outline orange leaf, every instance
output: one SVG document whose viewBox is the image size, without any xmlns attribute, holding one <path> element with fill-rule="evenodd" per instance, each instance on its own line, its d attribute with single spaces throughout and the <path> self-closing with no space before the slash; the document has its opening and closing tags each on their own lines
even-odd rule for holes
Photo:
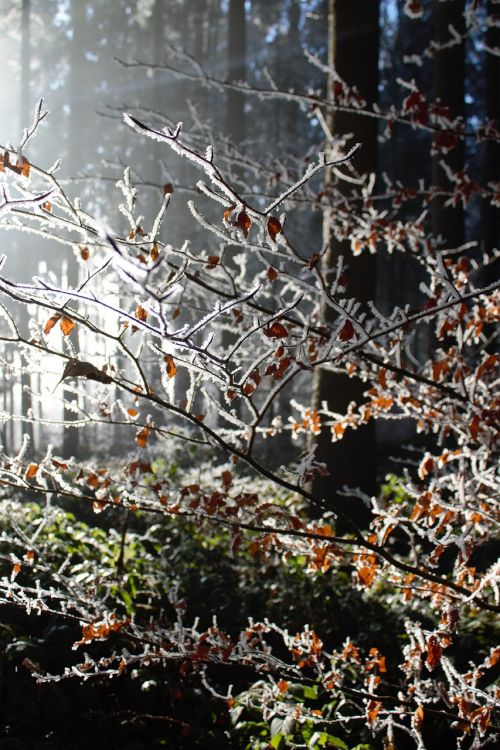
<svg viewBox="0 0 500 750">
<path fill-rule="evenodd" d="M 26 480 L 27 479 L 33 478 L 36 474 L 38 469 L 38 464 L 34 463 L 30 463 L 28 467 L 25 476 Z"/>
<path fill-rule="evenodd" d="M 148 314 L 146 310 L 140 305 L 139 304 L 137 308 L 135 314 L 136 318 L 142 321 L 146 321 Z"/>
<path fill-rule="evenodd" d="M 354 334 L 354 326 L 350 320 L 346 320 L 343 326 L 338 335 L 338 338 L 342 341 L 347 341 L 353 338 Z"/>
<path fill-rule="evenodd" d="M 21 173 L 23 177 L 29 177 L 31 166 L 29 161 L 24 157 L 23 156 L 22 165 L 20 165 L 18 160 L 18 166 L 21 166 Z"/>
<path fill-rule="evenodd" d="M 244 208 L 237 216 L 236 222 L 234 222 L 234 226 L 238 227 L 241 231 L 244 237 L 247 238 L 249 230 L 252 224 L 252 222 L 250 218 Z"/>
<path fill-rule="evenodd" d="M 41 204 L 42 209 L 43 209 L 48 212 L 52 212 L 52 204 L 50 201 L 46 201 Z"/>
<path fill-rule="evenodd" d="M 80 255 L 82 259 L 82 260 L 86 261 L 88 260 L 90 256 L 90 252 L 88 247 L 81 247 L 80 250 Z"/>
<path fill-rule="evenodd" d="M 139 411 L 133 408 L 128 408 L 127 411 L 128 414 L 133 417 L 137 416 L 138 412 Z"/>
<path fill-rule="evenodd" d="M 170 354 L 166 354 L 164 358 L 164 362 L 166 363 L 166 369 L 168 378 L 173 378 L 177 372 L 177 368 L 173 356 Z"/>
<path fill-rule="evenodd" d="M 285 680 L 279 680 L 277 683 L 277 687 L 280 693 L 282 693 L 286 692 L 289 686 L 289 682 Z"/>
<path fill-rule="evenodd" d="M 478 416 L 474 416 L 469 425 L 469 430 L 472 440 L 476 440 L 479 432 L 479 428 L 480 424 Z"/>
<path fill-rule="evenodd" d="M 136 442 L 141 448 L 145 448 L 147 444 L 150 431 L 149 427 L 145 427 L 137 433 L 135 438 Z"/>
<path fill-rule="evenodd" d="M 106 507 L 106 502 L 101 500 L 95 500 L 92 505 L 93 511 L 96 515 L 102 512 Z"/>
<path fill-rule="evenodd" d="M 277 321 L 275 321 L 268 327 L 264 329 L 264 333 L 267 337 L 274 338 L 283 338 L 288 336 L 288 330 L 284 325 Z"/>
<path fill-rule="evenodd" d="M 362 567 L 356 571 L 361 583 L 366 586 L 370 586 L 375 578 L 376 569 L 372 567 Z"/>
<path fill-rule="evenodd" d="M 61 318 L 61 314 L 56 314 L 47 320 L 47 321 L 43 330 L 44 334 L 48 335 L 53 328 Z"/>
<path fill-rule="evenodd" d="M 175 191 L 174 190 L 172 183 L 165 183 L 163 187 L 163 191 L 165 195 L 167 194 L 171 194 Z"/>
<path fill-rule="evenodd" d="M 220 257 L 216 255 L 212 255 L 208 257 L 208 262 L 206 266 L 207 270 L 213 270 L 218 264 L 220 260 Z"/>
<path fill-rule="evenodd" d="M 431 670 L 440 663 L 442 653 L 442 649 L 436 636 L 434 635 L 430 635 L 427 644 L 427 654 L 426 663 Z"/>
<path fill-rule="evenodd" d="M 232 472 L 228 470 L 224 471 L 223 471 L 221 476 L 225 490 L 228 491 L 230 488 L 232 484 Z"/>
<path fill-rule="evenodd" d="M 159 251 L 157 243 L 155 242 L 152 247 L 150 254 L 152 260 L 155 261 L 157 260 L 159 255 Z"/>
<path fill-rule="evenodd" d="M 422 480 L 434 469 L 435 463 L 433 456 L 426 455 L 422 461 L 419 466 L 418 473 L 420 479 Z"/>
<path fill-rule="evenodd" d="M 232 206 L 228 207 L 224 212 L 224 220 L 229 223 L 230 217 L 235 207 L 233 204 Z"/>
<path fill-rule="evenodd" d="M 66 463 L 60 462 L 55 459 L 51 459 L 53 465 L 58 469 L 62 471 L 68 469 L 68 465 Z"/>
<path fill-rule="evenodd" d="M 370 700 L 367 705 L 366 709 L 368 722 L 370 724 L 374 724 L 382 706 L 382 704 L 380 701 Z"/>
<path fill-rule="evenodd" d="M 416 710 L 413 716 L 413 725 L 416 731 L 420 732 L 423 724 L 424 716 L 424 709 L 422 705 L 419 705 Z"/>
<path fill-rule="evenodd" d="M 271 267 L 267 270 L 267 275 L 270 282 L 274 282 L 278 276 L 278 272 L 275 268 Z"/>
<path fill-rule="evenodd" d="M 249 378 L 254 382 L 257 387 L 261 381 L 261 377 L 260 375 L 259 368 L 257 367 L 250 373 Z"/>
<path fill-rule="evenodd" d="M 76 323 L 67 316 L 63 316 L 60 322 L 60 327 L 64 336 L 68 336 L 73 330 L 76 326 Z"/>
<path fill-rule="evenodd" d="M 11 573 L 11 581 L 18 575 L 21 570 L 21 564 L 19 563 L 15 563 L 13 566 Z"/>
<path fill-rule="evenodd" d="M 273 217 L 269 218 L 267 226 L 269 234 L 272 240 L 275 241 L 277 234 L 282 233 L 282 227 L 280 222 L 276 218 Z"/>
</svg>

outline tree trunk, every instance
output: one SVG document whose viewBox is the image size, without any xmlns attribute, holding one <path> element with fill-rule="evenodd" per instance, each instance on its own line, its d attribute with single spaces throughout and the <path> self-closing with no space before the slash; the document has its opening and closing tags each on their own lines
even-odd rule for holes
<svg viewBox="0 0 500 750">
<path fill-rule="evenodd" d="M 31 108 L 30 85 L 31 43 L 30 13 L 31 9 L 30 0 L 22 0 L 21 33 L 21 91 L 20 112 L 21 126 L 20 131 L 30 126 L 33 115 Z M 30 368 L 23 366 L 23 358 L 22 353 L 20 360 L 22 365 L 21 380 L 21 413 L 25 418 L 33 407 L 33 402 L 30 390 L 32 386 Z M 18 324 L 22 335 L 29 337 L 29 318 L 27 306 L 19 305 Z M 35 448 L 33 422 L 25 422 L 23 426 L 23 432 L 29 436 L 30 440 L 29 454 L 33 455 Z"/>
<path fill-rule="evenodd" d="M 496 127 L 500 129 L 500 57 L 486 53 L 486 116 L 488 120 L 494 120 Z M 486 200 L 483 205 L 482 225 L 483 229 L 484 243 L 483 251 L 491 252 L 492 247 L 500 247 L 500 209 L 492 205 L 490 200 Z M 500 174 L 500 148 L 498 143 L 490 141 L 485 144 L 485 183 L 497 181 Z M 500 27 L 490 26 L 487 31 L 486 40 L 488 48 L 500 48 Z M 496 17 L 496 7 L 493 0 L 488 0 L 488 15 L 492 18 Z M 492 272 L 491 282 L 494 275 Z"/>
<path fill-rule="evenodd" d="M 434 55 L 434 99 L 440 100 L 450 108 L 453 118 L 465 116 L 465 99 L 464 95 L 465 77 L 465 45 L 462 43 L 446 49 L 436 51 Z M 462 206 L 444 208 L 445 198 L 435 198 L 432 203 L 431 215 L 432 223 L 432 231 L 434 236 L 442 235 L 446 242 L 445 248 L 456 248 L 464 243 L 464 211 Z M 450 24 L 460 33 L 464 31 L 464 0 L 454 0 L 454 2 L 435 2 L 434 7 L 434 39 L 440 45 L 450 40 Z M 440 162 L 445 161 L 453 171 L 461 171 L 464 166 L 464 143 L 462 139 L 447 155 L 437 154 L 433 159 L 432 171 L 433 183 L 438 189 L 450 190 L 451 185 Z"/>
<path fill-rule="evenodd" d="M 361 0 L 355 3 L 328 1 L 328 61 L 345 81 L 357 87 L 368 102 L 376 101 L 378 92 L 379 3 L 375 0 Z M 332 505 L 343 509 L 356 522 L 363 523 L 366 517 L 366 510 L 361 502 L 348 498 L 338 497 L 337 492 L 344 486 L 357 487 L 370 494 L 376 487 L 376 451 L 374 426 L 369 424 L 352 431 L 347 431 L 341 441 L 332 444 L 330 429 L 323 429 L 316 442 L 316 458 L 327 465 L 331 476 L 315 478 L 312 490 Z M 357 258 L 349 258 L 350 248 L 331 237 L 332 210 L 326 208 L 323 215 L 323 244 L 328 248 L 323 258 L 323 271 L 326 276 L 335 265 L 336 257 L 341 254 L 349 260 L 347 293 L 364 303 L 375 298 L 376 284 L 375 256 L 365 254 Z M 350 402 L 361 403 L 367 399 L 362 396 L 367 385 L 345 375 L 317 369 L 314 376 L 312 404 L 318 410 L 324 401 L 332 411 L 345 413 Z M 354 164 L 360 174 L 377 172 L 377 125 L 375 119 L 337 112 L 328 114 L 327 125 L 336 134 L 354 132 L 355 139 L 364 145 L 356 156 Z M 328 78 L 328 98 L 332 97 L 332 76 Z M 328 170 L 325 177 L 327 191 L 332 178 Z M 324 319 L 327 323 L 331 313 L 325 304 Z"/>
<path fill-rule="evenodd" d="M 230 0 L 229 4 L 228 21 L 228 80 L 239 81 L 244 80 L 246 75 L 246 31 L 245 0 Z M 228 95 L 227 124 L 228 133 L 236 145 L 245 139 L 245 131 L 244 97 L 240 92 L 229 91 Z"/>
<path fill-rule="evenodd" d="M 74 176 L 82 169 L 84 158 L 84 142 L 88 135 L 88 109 L 93 106 L 88 97 L 86 68 L 88 64 L 85 57 L 86 43 L 86 15 L 87 3 L 82 0 L 71 0 L 71 25 L 73 32 L 70 50 L 70 77 L 72 98 L 70 104 L 69 131 L 69 147 L 68 168 L 70 176 Z M 77 427 L 65 427 L 63 435 L 63 457 L 77 456 L 79 451 L 79 432 Z M 75 288 L 78 284 L 79 269 L 75 256 L 71 253 L 66 256 L 67 268 L 67 283 L 70 288 Z M 70 409 L 64 408 L 64 422 L 70 422 L 76 419 L 77 414 Z M 78 333 L 77 328 L 71 335 L 71 342 L 76 348 Z M 78 400 L 66 390 L 63 395 L 66 401 Z"/>
</svg>

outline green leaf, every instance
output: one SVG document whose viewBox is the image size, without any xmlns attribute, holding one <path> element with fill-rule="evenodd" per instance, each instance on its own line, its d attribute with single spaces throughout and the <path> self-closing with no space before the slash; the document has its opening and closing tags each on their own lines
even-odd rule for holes
<svg viewBox="0 0 500 750">
<path fill-rule="evenodd" d="M 283 734 L 277 734 L 272 737 L 270 741 L 269 746 L 275 750 L 279 750 L 280 747 L 285 739 L 285 735 Z"/>
<path fill-rule="evenodd" d="M 331 746 L 339 748 L 341 748 L 341 750 L 349 750 L 348 747 L 342 739 L 335 737 L 331 735 L 327 735 L 327 742 L 328 742 L 327 746 Z"/>
<path fill-rule="evenodd" d="M 309 699 L 313 700 L 317 699 L 318 695 L 318 686 L 316 685 L 314 686 L 304 686 L 303 691 L 303 695 L 305 699 Z"/>
</svg>

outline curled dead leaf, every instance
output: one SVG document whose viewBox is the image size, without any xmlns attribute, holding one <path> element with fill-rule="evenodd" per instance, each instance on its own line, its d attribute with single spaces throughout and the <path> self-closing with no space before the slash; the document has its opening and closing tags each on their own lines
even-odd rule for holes
<svg viewBox="0 0 500 750">
<path fill-rule="evenodd" d="M 273 242 L 275 241 L 278 234 L 282 232 L 282 228 L 281 224 L 278 219 L 274 218 L 275 217 L 270 217 L 267 224 L 267 228 L 270 236 Z"/>
<path fill-rule="evenodd" d="M 144 427 L 137 433 L 135 438 L 136 442 L 141 448 L 146 448 L 150 431 L 149 427 Z"/>
<path fill-rule="evenodd" d="M 233 225 L 239 228 L 243 234 L 244 238 L 247 238 L 249 230 L 252 224 L 252 222 L 250 218 L 244 208 L 238 215 L 236 220 Z"/>
<path fill-rule="evenodd" d="M 72 358 L 67 363 L 59 382 L 65 379 L 73 377 L 82 377 L 91 380 L 108 384 L 112 382 L 112 378 L 89 362 L 82 361 Z"/>
<path fill-rule="evenodd" d="M 220 261 L 220 257 L 216 255 L 212 255 L 208 257 L 208 261 L 206 266 L 205 266 L 208 270 L 212 270 L 218 265 Z"/>
<path fill-rule="evenodd" d="M 350 320 L 346 320 L 343 326 L 338 335 L 338 338 L 342 341 L 347 341 L 353 338 L 354 334 L 354 326 Z"/>
<path fill-rule="evenodd" d="M 70 318 L 66 316 L 63 316 L 60 322 L 60 327 L 62 332 L 64 336 L 68 336 L 74 329 L 76 327 L 76 323 Z"/>
<path fill-rule="evenodd" d="M 44 327 L 43 331 L 45 335 L 48 335 L 53 328 L 61 318 L 61 314 L 56 314 L 54 315 L 48 319 Z"/>
<path fill-rule="evenodd" d="M 268 268 L 267 273 L 268 278 L 271 283 L 275 281 L 276 280 L 278 276 L 278 271 L 272 266 Z"/>
<path fill-rule="evenodd" d="M 288 336 L 288 331 L 286 327 L 281 323 L 275 320 L 271 325 L 264 329 L 264 333 L 267 337 L 272 338 L 284 338 Z"/>
<path fill-rule="evenodd" d="M 32 478 L 36 475 L 38 468 L 38 464 L 34 463 L 30 463 L 26 471 L 25 478 L 28 479 Z"/>
<path fill-rule="evenodd" d="M 164 361 L 166 365 L 166 370 L 168 378 L 173 378 L 177 372 L 177 368 L 173 356 L 170 354 L 165 354 Z"/>
</svg>

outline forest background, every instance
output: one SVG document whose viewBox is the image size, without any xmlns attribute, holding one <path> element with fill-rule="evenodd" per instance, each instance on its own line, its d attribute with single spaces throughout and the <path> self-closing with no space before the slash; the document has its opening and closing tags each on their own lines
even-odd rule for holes
<svg viewBox="0 0 500 750">
<path fill-rule="evenodd" d="M 497 2 L 378 0 L 136 1 L 2 0 L 2 178 L 7 189 L 15 179 L 22 206 L 4 192 L 2 294 L 7 326 L 2 333 L 0 398 L 2 414 L 2 568 L 0 689 L 4 747 L 58 747 L 63 742 L 119 747 L 432 747 L 443 741 L 462 748 L 487 747 L 498 728 L 494 612 L 498 610 L 494 546 L 495 462 L 495 265 L 499 239 L 499 16 Z M 202 320 L 210 338 L 174 340 L 170 349 L 147 343 L 156 302 L 140 264 L 152 272 L 170 262 L 169 323 Z M 201 213 L 188 206 L 212 195 L 198 186 L 199 168 L 211 177 L 210 143 L 223 176 L 211 180 L 224 200 Z M 377 351 L 370 337 L 356 350 L 371 314 L 380 326 L 394 320 L 401 337 Z M 135 339 L 120 353 L 106 332 L 113 314 Z M 292 294 L 297 256 L 320 291 Z M 314 364 L 333 340 L 352 355 L 321 369 Z M 82 289 L 95 270 L 96 285 L 81 310 L 61 291 Z M 106 248 L 121 257 L 136 252 L 114 275 L 97 261 Z M 231 307 L 211 313 L 209 301 L 218 284 Z M 82 231 L 76 239 L 63 224 L 64 211 L 72 212 Z M 175 146 L 181 120 L 186 144 L 173 152 L 161 142 L 164 132 Z M 249 315 L 254 283 L 270 286 Z M 248 331 L 274 350 L 245 348 Z M 91 318 L 92 301 L 107 300 L 112 308 Z M 243 377 L 223 359 L 232 346 Z M 329 170 L 317 155 L 326 149 L 327 159 L 344 164 Z M 192 430 L 173 429 L 186 413 Z M 135 383 L 125 353 L 141 375 Z M 359 528 L 369 546 L 356 547 Z M 213 361 L 202 360 L 214 341 Z M 165 404 L 176 404 L 171 423 Z"/>
</svg>

